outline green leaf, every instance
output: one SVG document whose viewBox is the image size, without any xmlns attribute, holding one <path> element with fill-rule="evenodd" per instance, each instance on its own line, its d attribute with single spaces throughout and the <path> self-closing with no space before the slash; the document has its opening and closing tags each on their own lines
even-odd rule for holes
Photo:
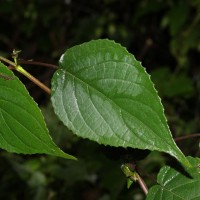
<svg viewBox="0 0 200 200">
<path fill-rule="evenodd" d="M 170 9 L 170 10 L 168 14 L 169 20 L 169 26 L 172 37 L 173 36 L 179 33 L 180 33 L 181 30 L 186 22 L 187 22 L 189 15 L 190 8 L 187 2 L 180 2 L 176 4 Z"/>
<path fill-rule="evenodd" d="M 194 168 L 191 172 L 193 178 L 189 177 L 188 177 L 184 175 L 172 168 L 168 166 L 164 166 L 160 171 L 157 178 L 158 185 L 153 186 L 149 191 L 146 200 L 155 200 L 159 199 L 166 200 L 170 199 L 177 200 L 196 200 L 200 199 L 200 172 L 198 166 L 200 162 L 200 158 L 194 158 L 190 157 L 189 159 L 191 163 L 193 163 Z"/>
<path fill-rule="evenodd" d="M 185 97 L 190 97 L 194 94 L 194 90 L 192 80 L 185 74 L 172 74 L 169 69 L 170 68 L 163 67 L 162 68 L 156 69 L 151 72 L 151 77 L 153 81 L 157 86 L 156 88 L 158 89 L 159 93 L 161 96 L 174 97 L 178 96 Z M 182 87 L 179 86 L 181 85 Z"/>
<path fill-rule="evenodd" d="M 63 123 L 76 134 L 84 138 L 88 138 L 101 144 L 115 146 L 129 147 L 143 149 L 156 150 L 168 153 L 175 157 L 186 166 L 190 166 L 189 162 L 175 144 L 173 140 L 165 118 L 162 105 L 155 89 L 151 81 L 149 76 L 141 65 L 126 49 L 112 41 L 104 39 L 93 41 L 76 46 L 66 51 L 60 58 L 60 68 L 56 71 L 52 80 L 52 95 L 51 99 L 55 112 Z"/>
<path fill-rule="evenodd" d="M 7 67 L 0 63 L 0 121 L 0 148 L 11 152 L 28 154 L 43 153 L 66 158 L 75 159 L 74 157 L 65 153 L 58 148 L 53 142 L 49 134 L 47 129 L 42 115 L 37 105 L 31 97 L 27 91 L 24 86 L 19 80 Z"/>
</svg>

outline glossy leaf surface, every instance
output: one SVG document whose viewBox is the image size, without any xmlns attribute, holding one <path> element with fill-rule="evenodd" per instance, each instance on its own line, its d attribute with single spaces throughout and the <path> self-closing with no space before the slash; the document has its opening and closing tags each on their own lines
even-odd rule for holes
<svg viewBox="0 0 200 200">
<path fill-rule="evenodd" d="M 19 80 L 7 67 L 0 63 L 0 121 L 0 148 L 8 151 L 9 152 L 29 154 L 42 153 L 73 159 L 75 157 L 66 154 L 57 147 L 53 142 L 49 134 L 47 129 L 42 115 L 37 105 L 31 97 L 27 91 L 24 86 Z"/>
<path fill-rule="evenodd" d="M 149 77 L 145 70 L 132 54 L 128 53 L 126 49 L 112 41 L 104 39 L 93 41 L 76 46 L 66 51 L 60 58 L 60 68 L 56 71 L 52 80 L 52 101 L 55 112 L 63 123 L 76 134 L 84 138 L 88 138 L 101 144 L 114 146 L 129 147 L 143 149 L 156 150 L 166 152 L 175 157 L 186 166 L 190 165 L 187 160 L 175 144 L 173 140 L 165 118 L 162 105 L 155 89 Z"/>
<path fill-rule="evenodd" d="M 189 174 L 192 174 L 192 178 L 186 176 L 182 174 L 174 169 L 167 166 L 163 167 L 160 171 L 157 178 L 158 185 L 153 186 L 149 191 L 149 192 L 146 199 L 149 200 L 155 200 L 159 199 L 166 200 L 170 199 L 177 200 L 196 200 L 200 199 L 200 172 L 198 168 L 199 163 L 200 165 L 200 160 L 199 158 L 193 159 L 195 158 L 190 158 L 191 163 L 193 163 L 193 166 L 198 170 L 194 170 Z"/>
</svg>

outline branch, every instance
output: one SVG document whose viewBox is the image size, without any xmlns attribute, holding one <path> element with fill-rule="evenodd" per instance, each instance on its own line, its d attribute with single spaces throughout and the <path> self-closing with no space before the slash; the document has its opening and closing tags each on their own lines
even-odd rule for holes
<svg viewBox="0 0 200 200">
<path fill-rule="evenodd" d="M 135 174 L 137 178 L 139 184 L 145 195 L 149 194 L 148 193 L 148 189 L 146 183 L 144 181 L 136 171 Z M 130 176 L 130 178 L 131 178 L 131 177 Z"/>
<path fill-rule="evenodd" d="M 200 133 L 196 133 L 188 135 L 175 138 L 174 139 L 176 142 L 187 139 L 191 138 L 200 137 Z"/>
<path fill-rule="evenodd" d="M 16 66 L 17 65 L 13 62 L 1 56 L 0 55 L 0 60 L 3 61 L 11 66 L 15 68 Z"/>
<path fill-rule="evenodd" d="M 19 65 L 18 65 L 15 63 L 1 56 L 0 57 L 0 61 L 4 61 L 5 63 L 9 64 L 9 68 L 15 69 L 15 70 L 19 72 L 25 76 L 30 80 L 37 85 L 48 94 L 52 93 L 51 92 L 51 90 L 45 85 L 33 76 Z M 2 75 L 1 76 L 2 78 Z"/>
<path fill-rule="evenodd" d="M 42 89 L 48 94 L 49 94 L 50 96 L 51 92 L 50 88 L 49 88 L 33 76 L 19 65 L 17 65 L 15 69 L 19 72 L 25 76 L 30 80 L 37 85 Z"/>
<path fill-rule="evenodd" d="M 34 65 L 47 67 L 55 69 L 58 69 L 58 66 L 52 64 L 40 62 L 29 60 L 20 60 L 22 59 L 18 60 L 18 63 L 21 64 L 25 64 Z"/>
</svg>

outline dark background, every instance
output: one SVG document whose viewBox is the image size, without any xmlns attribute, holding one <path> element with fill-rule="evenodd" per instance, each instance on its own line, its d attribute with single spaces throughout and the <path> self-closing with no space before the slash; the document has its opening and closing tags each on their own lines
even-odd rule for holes
<svg viewBox="0 0 200 200">
<path fill-rule="evenodd" d="M 60 0 L 56 1 L 44 0 L 27 1 L 23 0 L 0 0 L 0 55 L 10 58 L 13 49 L 21 49 L 20 58 L 33 60 L 57 65 L 60 56 L 68 48 L 81 43 L 100 38 L 108 38 L 122 44 L 139 60 L 149 73 L 161 98 L 173 137 L 178 137 L 200 132 L 200 24 L 200 0 L 142 0 L 138 1 L 130 0 Z M 79 157 L 78 162 L 61 159 L 43 155 L 23 156 L 0 151 L 0 199 L 13 200 L 18 199 L 51 200 L 58 199 L 77 200 L 122 200 L 129 199 L 140 200 L 145 198 L 136 182 L 130 189 L 126 189 L 126 180 L 119 168 L 123 161 L 121 149 L 106 148 L 90 141 L 79 138 L 66 129 L 53 113 L 50 103 L 49 96 L 25 78 L 16 73 L 25 84 L 30 93 L 41 107 L 51 134 L 55 142 L 65 151 Z M 157 172 L 166 163 L 176 166 L 177 162 L 168 156 L 154 151 L 144 159 L 137 162 L 140 173 L 149 187 L 154 184 Z M 44 83 L 50 87 L 50 80 L 55 70 L 46 67 L 24 65 L 25 68 Z M 200 156 L 199 147 L 199 139 L 190 139 L 177 142 L 182 151 L 187 155 Z M 138 161 L 144 152 L 132 152 Z"/>
</svg>

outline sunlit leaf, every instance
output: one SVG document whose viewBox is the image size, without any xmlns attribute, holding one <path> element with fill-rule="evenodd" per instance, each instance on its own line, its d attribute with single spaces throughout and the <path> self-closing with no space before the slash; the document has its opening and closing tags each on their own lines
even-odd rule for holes
<svg viewBox="0 0 200 200">
<path fill-rule="evenodd" d="M 63 123 L 76 134 L 84 138 L 88 138 L 101 144 L 114 146 L 129 147 L 143 149 L 156 150 L 168 153 L 175 157 L 186 166 L 190 166 L 189 162 L 175 144 L 173 140 L 164 115 L 163 107 L 149 76 L 141 65 L 132 54 L 128 53 L 126 49 L 112 41 L 104 39 L 93 41 L 76 46 L 66 51 L 60 58 L 60 68 L 56 71 L 52 80 L 52 102 L 55 112 Z"/>
</svg>

